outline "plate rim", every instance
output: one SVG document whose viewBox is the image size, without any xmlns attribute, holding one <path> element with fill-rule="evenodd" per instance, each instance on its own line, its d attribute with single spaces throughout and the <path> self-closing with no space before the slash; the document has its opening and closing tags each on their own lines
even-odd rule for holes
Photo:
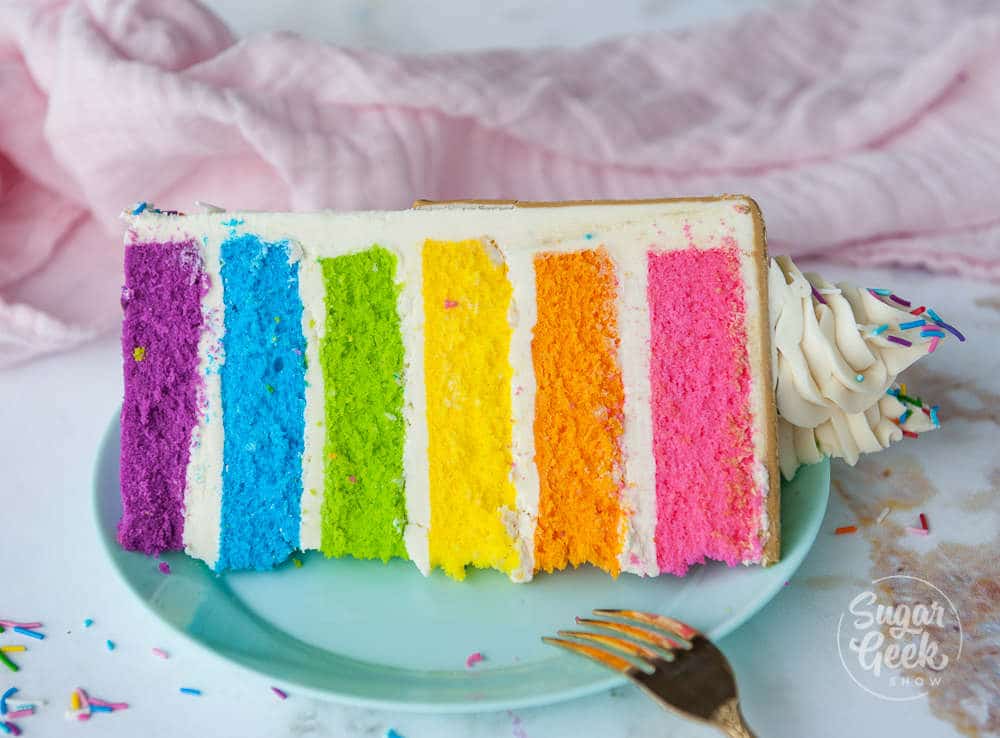
<svg viewBox="0 0 1000 738">
<path fill-rule="evenodd" d="M 420 714 L 466 714 L 500 712 L 507 710 L 535 708 L 569 701 L 604 692 L 630 683 L 626 676 L 610 675 L 579 686 L 547 691 L 537 695 L 518 698 L 431 702 L 396 700 L 368 697 L 315 687 L 298 681 L 294 678 L 282 678 L 283 683 L 308 696 L 353 707 Z M 109 454 L 116 450 L 120 453 L 120 444 L 116 432 L 120 415 L 120 408 L 112 417 L 97 446 L 97 453 L 92 472 L 92 490 L 90 510 L 93 526 L 101 541 L 101 547 L 107 562 L 135 601 L 188 644 L 193 644 L 197 650 L 214 660 L 249 671 L 260 676 L 274 678 L 266 669 L 233 658 L 194 636 L 159 613 L 140 592 L 120 565 L 116 554 L 120 549 L 115 535 L 109 535 L 103 525 L 100 500 L 100 484 L 103 465 Z M 722 623 L 707 634 L 715 641 L 720 641 L 747 623 L 784 588 L 784 584 L 774 578 L 739 610 L 729 615 Z M 826 458 L 818 464 L 825 466 L 821 505 L 824 515 L 817 515 L 803 531 L 803 542 L 792 559 L 781 558 L 775 566 L 784 564 L 790 567 L 788 575 L 794 574 L 813 546 L 824 518 L 830 495 L 830 459 Z"/>
</svg>

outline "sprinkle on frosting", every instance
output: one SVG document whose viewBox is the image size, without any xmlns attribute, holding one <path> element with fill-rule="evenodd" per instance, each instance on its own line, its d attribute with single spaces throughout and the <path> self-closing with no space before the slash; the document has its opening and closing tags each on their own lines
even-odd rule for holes
<svg viewBox="0 0 1000 738">
<path fill-rule="evenodd" d="M 852 534 L 857 531 L 857 526 L 853 525 L 839 527 L 835 529 L 835 535 L 843 535 Z"/>
<path fill-rule="evenodd" d="M 906 330 L 926 325 L 926 320 L 922 319 L 905 322 L 899 324 L 899 330 Z"/>
<path fill-rule="evenodd" d="M 133 349 L 132 354 L 133 358 L 136 362 L 140 362 L 144 360 L 146 351 L 145 347 L 138 346 Z"/>
<path fill-rule="evenodd" d="M 911 341 L 895 336 L 890 335 L 887 338 L 888 341 L 907 347 L 909 347 L 913 345 Z"/>
</svg>

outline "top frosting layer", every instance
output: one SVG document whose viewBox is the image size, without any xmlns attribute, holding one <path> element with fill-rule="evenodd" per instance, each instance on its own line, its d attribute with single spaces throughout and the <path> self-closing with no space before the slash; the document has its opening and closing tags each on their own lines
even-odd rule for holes
<svg viewBox="0 0 1000 738">
<path fill-rule="evenodd" d="M 779 420 L 779 453 L 783 474 L 790 478 L 800 463 L 812 463 L 829 454 L 855 464 L 860 453 L 880 450 L 904 435 L 903 430 L 914 433 L 936 427 L 923 412 L 904 417 L 906 408 L 897 400 L 884 401 L 900 373 L 920 358 L 932 352 L 948 333 L 965 338 L 930 310 L 912 305 L 887 290 L 864 289 L 845 283 L 833 285 L 814 273 L 803 274 L 788 257 L 775 257 L 769 267 L 769 294 L 772 334 L 772 366 Z"/>
</svg>

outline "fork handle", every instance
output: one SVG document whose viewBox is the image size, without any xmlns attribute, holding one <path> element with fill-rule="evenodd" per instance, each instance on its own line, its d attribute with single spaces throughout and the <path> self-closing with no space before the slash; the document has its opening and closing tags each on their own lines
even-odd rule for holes
<svg viewBox="0 0 1000 738">
<path fill-rule="evenodd" d="M 713 716 L 713 723 L 731 738 L 756 738 L 756 736 L 746 723 L 741 711 L 738 700 L 734 698 L 720 705 Z"/>
</svg>

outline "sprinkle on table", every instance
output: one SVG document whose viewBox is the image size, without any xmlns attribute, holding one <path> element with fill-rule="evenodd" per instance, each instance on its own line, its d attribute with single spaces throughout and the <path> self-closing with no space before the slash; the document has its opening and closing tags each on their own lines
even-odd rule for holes
<svg viewBox="0 0 1000 738">
<path fill-rule="evenodd" d="M 151 649 L 151 653 L 162 659 L 168 659 L 169 657 L 168 653 L 164 650 L 157 647 Z"/>
<path fill-rule="evenodd" d="M 929 534 L 929 531 L 922 528 L 911 527 L 907 527 L 906 532 L 911 535 L 926 536 Z"/>
<path fill-rule="evenodd" d="M 18 687 L 9 687 L 0 697 L 0 715 L 6 715 L 8 712 L 7 700 L 11 697 L 18 691 Z"/>
<path fill-rule="evenodd" d="M 389 728 L 386 733 L 385 738 L 405 738 L 393 728 Z"/>
<path fill-rule="evenodd" d="M 93 619 L 89 618 L 85 618 L 87 619 L 84 619 L 83 624 L 85 628 L 90 628 L 94 623 Z"/>
<path fill-rule="evenodd" d="M 300 558 L 293 558 L 293 565 L 297 568 L 301 568 L 303 564 Z"/>
<path fill-rule="evenodd" d="M 19 668 L 4 652 L 0 651 L 0 663 L 7 667 L 10 671 L 15 672 L 19 671 Z"/>
<path fill-rule="evenodd" d="M 169 575 L 171 572 L 171 568 L 167 562 L 160 562 L 158 566 L 159 571 L 165 575 Z"/>
<path fill-rule="evenodd" d="M 38 640 L 42 640 L 46 637 L 44 634 L 26 627 L 16 626 L 13 627 L 13 631 L 22 635 L 30 637 Z"/>
<path fill-rule="evenodd" d="M 90 720 L 95 713 L 109 713 L 130 708 L 127 702 L 113 702 L 88 696 L 83 688 L 78 687 L 71 692 L 70 701 L 70 710 L 67 714 L 67 718 L 82 721 Z"/>
<path fill-rule="evenodd" d="M 6 653 L 13 652 L 22 652 L 27 650 L 26 646 L 18 644 L 19 645 L 10 645 L 0 646 L 0 652 L 4 652 Z"/>
<path fill-rule="evenodd" d="M 107 641 L 106 639 L 106 646 L 109 651 L 114 651 L 116 647 L 116 645 L 112 640 L 108 639 Z"/>
<path fill-rule="evenodd" d="M 275 686 L 271 686 L 270 689 L 279 699 L 284 700 L 288 699 L 288 694 L 283 690 Z"/>
<path fill-rule="evenodd" d="M 201 690 L 196 688 L 185 687 L 181 687 L 179 690 L 181 693 L 194 696 L 201 696 L 202 694 Z"/>
<path fill-rule="evenodd" d="M 835 529 L 835 535 L 841 535 L 852 534 L 857 531 L 857 526 L 853 525 L 839 527 Z"/>
<path fill-rule="evenodd" d="M 919 517 L 922 529 L 926 531 L 930 531 L 929 530 L 928 522 L 925 514 L 921 512 L 919 515 Z"/>
</svg>

